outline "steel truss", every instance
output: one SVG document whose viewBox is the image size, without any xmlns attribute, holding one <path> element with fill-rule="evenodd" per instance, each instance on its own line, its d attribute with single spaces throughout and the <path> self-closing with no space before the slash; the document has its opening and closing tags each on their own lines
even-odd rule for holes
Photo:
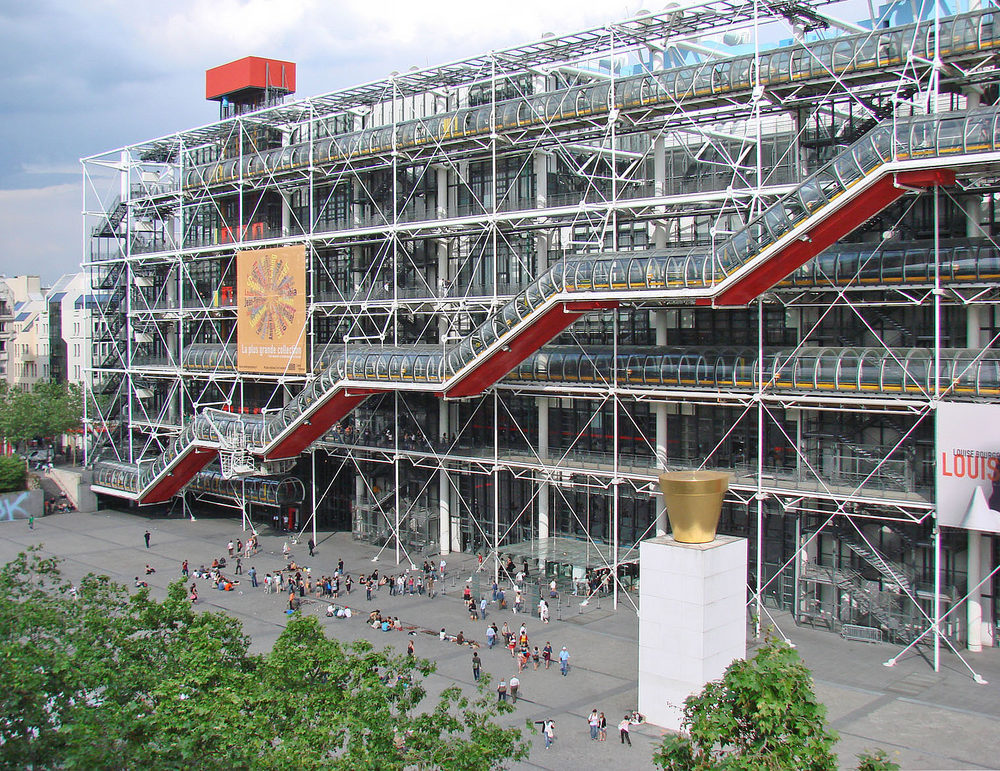
<svg viewBox="0 0 1000 771">
<path fill-rule="evenodd" d="M 202 408 L 273 413 L 314 380 L 324 361 L 351 346 L 444 346 L 462 338 L 553 264 L 573 254 L 650 249 L 713 249 L 841 149 L 884 120 L 975 106 L 981 84 L 996 76 L 993 50 L 919 54 L 939 19 L 906 28 L 908 47 L 874 69 L 861 64 L 872 34 L 827 16 L 822 2 L 802 5 L 804 17 L 761 3 L 723 1 L 656 14 L 251 113 L 84 160 L 84 212 L 93 297 L 103 331 L 87 396 L 87 420 L 99 441 L 89 456 L 132 463 L 162 452 Z M 621 573 L 642 539 L 667 531 L 655 479 L 663 468 L 725 467 L 735 472 L 725 527 L 753 539 L 750 603 L 760 624 L 773 601 L 794 613 L 900 629 L 898 614 L 882 621 L 877 606 L 895 575 L 872 532 L 895 528 L 914 544 L 893 551 L 909 570 L 929 547 L 919 543 L 934 522 L 934 499 L 927 471 L 935 409 L 942 400 L 976 398 L 960 393 L 961 374 L 906 391 L 793 388 L 762 376 L 731 388 L 630 384 L 618 355 L 640 347 L 685 350 L 743 342 L 761 363 L 778 349 L 786 364 L 815 349 L 871 349 L 905 370 L 901 349 L 928 348 L 936 374 L 956 349 L 966 349 L 962 373 L 989 357 L 1000 335 L 995 276 L 944 279 L 951 238 L 975 238 L 996 249 L 995 167 L 963 175 L 957 188 L 914 191 L 852 236 L 870 249 L 852 272 L 782 281 L 743 309 L 732 312 L 642 296 L 583 319 L 556 341 L 586 356 L 600 346 L 612 351 L 610 368 L 566 383 L 508 378 L 475 397 L 438 402 L 425 393 L 375 394 L 317 444 L 354 482 L 355 532 L 414 565 L 420 552 L 482 549 L 499 581 L 505 546 L 562 535 L 584 539 L 601 558 L 588 568 L 607 576 L 613 606 L 636 607 Z M 310 297 L 307 330 L 313 370 L 305 376 L 258 376 L 235 371 L 235 252 L 245 247 L 305 243 Z M 659 74 L 694 67 L 692 76 L 739 57 L 722 40 L 727 31 L 752 47 L 749 87 L 716 96 L 667 90 Z M 802 562 L 844 557 L 825 537 L 846 522 L 855 531 L 853 561 L 875 566 L 878 585 L 823 583 Z M 942 625 L 964 597 L 905 591 L 915 639 L 946 640 Z M 885 267 L 907 233 L 933 243 L 923 278 L 887 279 Z M 810 79 L 774 78 L 771 42 L 810 30 L 798 62 L 814 62 Z M 605 105 L 567 115 L 544 106 L 542 95 L 603 84 L 610 89 Z M 315 451 L 298 469 L 311 477 L 311 509 L 299 526 L 313 530 L 332 498 L 333 478 L 317 478 Z M 652 75 L 646 97 L 615 108 L 616 83 L 627 87 L 641 73 Z M 851 40 L 850 65 L 823 56 L 825 41 Z M 475 116 L 485 127 L 434 132 L 434 127 Z M 517 99 L 527 106 L 512 121 L 505 111 Z M 791 600 L 771 591 L 780 584 L 792 584 Z M 954 329 L 965 314 L 976 331 Z M 334 160 L 332 145 L 355 143 Z M 806 594 L 819 605 L 804 611 Z"/>
</svg>

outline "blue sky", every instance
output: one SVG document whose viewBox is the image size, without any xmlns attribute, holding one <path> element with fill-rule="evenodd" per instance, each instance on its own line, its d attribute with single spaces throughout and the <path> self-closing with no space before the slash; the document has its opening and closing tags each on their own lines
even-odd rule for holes
<svg viewBox="0 0 1000 771">
<path fill-rule="evenodd" d="M 204 70 L 250 54 L 294 61 L 298 66 L 298 96 L 309 96 L 385 77 L 392 71 L 437 64 L 537 39 L 545 32 L 560 34 L 629 17 L 641 9 L 661 10 L 664 0 L 644 4 L 639 0 L 506 0 L 503 4 L 448 0 L 178 0 L 170 3 L 147 0 L 0 0 L 0 58 L 5 76 L 0 105 L 0 274 L 39 273 L 47 284 L 78 267 L 81 254 L 81 170 L 79 158 L 206 123 L 218 117 L 218 106 L 204 100 Z"/>
</svg>

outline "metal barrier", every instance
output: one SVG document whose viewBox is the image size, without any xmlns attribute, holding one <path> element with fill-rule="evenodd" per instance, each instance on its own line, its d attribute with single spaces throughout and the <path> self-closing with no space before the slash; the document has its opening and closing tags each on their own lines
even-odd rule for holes
<svg viewBox="0 0 1000 771">
<path fill-rule="evenodd" d="M 865 626 L 849 624 L 844 624 L 841 630 L 841 637 L 846 640 L 875 643 L 879 643 L 883 642 L 883 634 L 881 630 L 877 628 Z"/>
</svg>

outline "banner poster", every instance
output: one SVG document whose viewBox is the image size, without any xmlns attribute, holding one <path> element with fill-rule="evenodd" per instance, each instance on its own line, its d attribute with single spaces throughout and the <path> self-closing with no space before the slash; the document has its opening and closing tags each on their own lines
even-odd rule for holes
<svg viewBox="0 0 1000 771">
<path fill-rule="evenodd" d="M 239 251 L 237 255 L 237 336 L 238 340 L 237 367 L 240 372 L 255 373 L 304 374 L 306 370 L 306 269 L 304 244 L 277 248 Z"/>
<path fill-rule="evenodd" d="M 995 533 L 1000 533 L 1000 405 L 979 404 L 941 403 L 936 410 L 936 499 L 939 525 Z"/>
</svg>

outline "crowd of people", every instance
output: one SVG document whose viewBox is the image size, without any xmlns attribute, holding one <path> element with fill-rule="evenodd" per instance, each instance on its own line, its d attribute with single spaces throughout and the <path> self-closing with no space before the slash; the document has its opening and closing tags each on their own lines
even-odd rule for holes
<svg viewBox="0 0 1000 771">
<path fill-rule="evenodd" d="M 404 625 L 400 618 L 376 608 L 365 611 L 356 606 L 361 602 L 360 592 L 352 592 L 356 585 L 365 589 L 365 602 L 374 602 L 381 591 L 387 591 L 389 597 L 434 597 L 447 575 L 445 559 L 438 564 L 425 560 L 420 567 L 396 573 L 381 573 L 378 569 L 358 575 L 357 580 L 345 570 L 342 558 L 330 573 L 314 577 L 312 567 L 297 564 L 286 541 L 282 549 L 283 566 L 266 572 L 261 582 L 264 594 L 288 594 L 286 613 L 298 613 L 307 599 L 326 600 L 325 617 L 346 620 L 360 615 L 373 630 L 408 632 L 407 654 L 414 657 L 416 650 L 413 638 L 420 627 Z M 557 663 L 562 677 L 569 674 L 570 653 L 566 646 L 555 647 L 550 640 L 530 639 L 526 616 L 518 624 L 516 619 L 490 621 L 485 627 L 485 648 L 490 651 L 502 649 L 512 657 L 512 668 L 510 677 L 500 677 L 496 687 L 498 701 L 516 705 L 522 694 L 521 675 L 529 671 L 548 670 Z M 494 581 L 487 591 L 477 596 L 469 579 L 462 590 L 463 605 L 472 621 L 485 622 L 489 614 L 510 611 L 515 615 L 527 611 L 526 597 L 536 586 L 527 583 L 530 574 L 526 559 L 518 570 L 511 557 L 501 564 L 505 584 Z M 236 578 L 226 576 L 225 570 L 234 558 L 238 567 L 241 557 L 248 559 L 259 552 L 258 538 L 254 534 L 244 543 L 239 538 L 226 544 L 227 556 L 217 557 L 208 568 L 204 564 L 191 571 L 187 560 L 182 561 L 182 576 L 209 581 L 212 588 L 231 591 L 241 584 Z M 441 642 L 454 643 L 472 648 L 473 679 L 479 681 L 483 668 L 479 641 L 466 635 L 464 629 L 452 634 L 443 628 L 437 634 Z M 555 580 L 540 587 L 549 597 L 539 596 L 534 607 L 538 622 L 543 625 L 550 623 L 549 601 L 559 596 Z M 606 741 L 608 720 L 596 707 L 587 718 L 591 740 Z M 630 727 L 642 721 L 642 717 L 633 712 L 617 724 L 621 744 L 631 746 Z M 547 749 L 555 739 L 554 720 L 538 721 Z M 197 582 L 191 581 L 188 594 L 192 602 L 199 602 Z M 258 587 L 256 567 L 251 565 L 247 574 L 253 589 Z M 588 576 L 587 589 L 599 588 L 601 576 Z M 155 569 L 147 564 L 146 574 L 155 573 Z M 597 587 L 588 586 L 595 577 L 598 583 Z M 137 577 L 136 586 L 147 585 Z M 310 557 L 316 544 L 310 543 Z"/>
</svg>

